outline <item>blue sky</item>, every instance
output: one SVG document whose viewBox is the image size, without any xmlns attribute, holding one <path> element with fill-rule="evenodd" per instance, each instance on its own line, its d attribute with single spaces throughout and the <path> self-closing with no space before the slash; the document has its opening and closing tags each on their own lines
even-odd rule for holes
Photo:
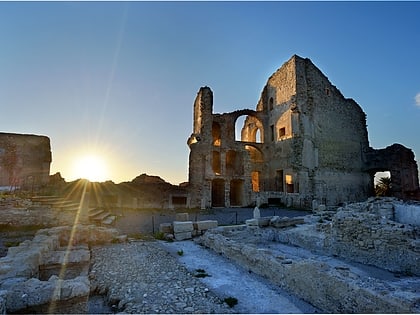
<svg viewBox="0 0 420 315">
<path fill-rule="evenodd" d="M 214 92 L 214 112 L 227 112 L 244 108 L 254 109 L 268 77 L 294 54 L 309 58 L 346 97 L 354 99 L 366 112 L 370 144 L 373 148 L 382 148 L 397 142 L 413 149 L 418 162 L 420 154 L 420 2 L 0 2 L 0 131 L 46 135 L 50 137 L 53 155 L 51 173 L 60 172 L 67 181 L 82 177 L 73 166 L 77 157 L 90 154 L 102 157 L 105 166 L 104 175 L 115 182 L 128 181 L 142 173 L 157 175 L 174 184 L 188 180 L 188 150 L 186 142 L 192 131 L 193 102 L 199 87 L 208 85 Z"/>
</svg>

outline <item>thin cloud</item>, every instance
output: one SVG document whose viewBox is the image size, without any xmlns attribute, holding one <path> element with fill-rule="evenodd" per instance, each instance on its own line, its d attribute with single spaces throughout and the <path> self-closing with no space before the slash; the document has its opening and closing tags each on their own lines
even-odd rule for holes
<svg viewBox="0 0 420 315">
<path fill-rule="evenodd" d="M 416 94 L 415 98 L 415 102 L 418 107 L 420 107 L 420 92 Z"/>
</svg>

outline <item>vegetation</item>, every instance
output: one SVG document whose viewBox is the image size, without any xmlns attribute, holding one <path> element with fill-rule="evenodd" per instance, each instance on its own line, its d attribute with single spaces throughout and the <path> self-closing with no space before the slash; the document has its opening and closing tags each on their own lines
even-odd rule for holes
<svg viewBox="0 0 420 315">
<path fill-rule="evenodd" d="M 183 256 L 184 255 L 184 251 L 181 249 L 182 250 L 178 250 L 177 253 L 179 256 Z"/>
<path fill-rule="evenodd" d="M 154 236 L 157 240 L 165 240 L 165 234 L 162 232 L 159 231 L 155 233 Z"/>
<path fill-rule="evenodd" d="M 224 299 L 224 301 L 228 306 L 232 308 L 233 307 L 238 304 L 238 299 L 233 297 L 228 297 Z"/>
<path fill-rule="evenodd" d="M 387 196 L 391 196 L 391 178 L 389 177 L 381 177 L 378 182 L 375 186 L 375 195 L 378 196 L 384 197 Z"/>
<path fill-rule="evenodd" d="M 207 274 L 205 270 L 203 269 L 198 269 L 194 270 L 197 272 L 194 275 L 194 277 L 201 278 L 207 277 L 211 275 Z"/>
</svg>

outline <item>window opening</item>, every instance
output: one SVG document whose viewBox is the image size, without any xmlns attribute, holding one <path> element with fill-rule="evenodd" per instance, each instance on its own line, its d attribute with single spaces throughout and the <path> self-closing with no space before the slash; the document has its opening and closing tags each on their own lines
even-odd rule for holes
<svg viewBox="0 0 420 315">
<path fill-rule="evenodd" d="M 280 139 L 284 137 L 285 137 L 286 133 L 286 129 L 287 128 L 283 127 L 279 129 L 279 137 Z"/>
<path fill-rule="evenodd" d="M 220 124 L 214 122 L 212 126 L 212 131 L 213 145 L 216 146 L 220 146 L 221 144 L 221 129 Z"/>
<path fill-rule="evenodd" d="M 379 172 L 374 173 L 374 184 L 375 196 L 391 196 L 392 194 L 391 188 L 392 186 L 391 177 L 391 173 L 388 171 L 383 171 Z"/>
<path fill-rule="evenodd" d="M 286 175 L 285 178 L 287 193 L 294 193 L 294 190 L 293 179 L 292 175 Z"/>
<path fill-rule="evenodd" d="M 213 171 L 216 175 L 220 175 L 221 173 L 221 163 L 220 152 L 216 151 L 213 151 L 213 158 L 212 165 Z"/>
<path fill-rule="evenodd" d="M 258 171 L 253 171 L 251 174 L 252 186 L 252 190 L 255 192 L 259 192 L 260 190 L 260 186 L 259 179 L 260 175 Z"/>
</svg>

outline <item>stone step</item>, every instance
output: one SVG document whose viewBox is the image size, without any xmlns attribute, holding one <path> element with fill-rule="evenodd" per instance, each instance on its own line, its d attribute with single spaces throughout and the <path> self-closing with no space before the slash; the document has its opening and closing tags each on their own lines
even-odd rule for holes
<svg viewBox="0 0 420 315">
<path fill-rule="evenodd" d="M 97 221 L 101 221 L 108 217 L 109 215 L 110 217 L 110 213 L 106 211 L 101 211 L 103 212 L 99 213 L 94 216 L 90 217 L 90 220 Z"/>
<path fill-rule="evenodd" d="M 89 217 L 94 217 L 104 212 L 104 210 L 103 209 L 99 209 L 96 208 L 89 210 Z"/>
<path fill-rule="evenodd" d="M 109 216 L 101 222 L 103 223 L 101 224 L 107 225 L 111 225 L 115 222 L 116 218 L 116 216 L 112 215 Z"/>
</svg>

